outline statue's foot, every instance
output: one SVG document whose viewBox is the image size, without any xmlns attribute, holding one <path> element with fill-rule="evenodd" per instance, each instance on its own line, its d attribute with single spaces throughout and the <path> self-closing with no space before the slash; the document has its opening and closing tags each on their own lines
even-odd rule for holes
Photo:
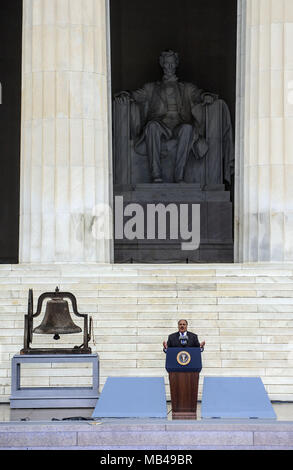
<svg viewBox="0 0 293 470">
<path fill-rule="evenodd" d="M 153 183 L 162 183 L 163 182 L 162 178 L 154 178 L 153 181 Z"/>
</svg>

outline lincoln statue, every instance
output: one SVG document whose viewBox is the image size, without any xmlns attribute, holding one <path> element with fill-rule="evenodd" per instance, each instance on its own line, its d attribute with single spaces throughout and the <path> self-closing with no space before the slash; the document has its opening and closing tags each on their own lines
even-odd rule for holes
<svg viewBox="0 0 293 470">
<path fill-rule="evenodd" d="M 177 145 L 174 169 L 174 182 L 179 183 L 184 180 L 184 172 L 188 158 L 191 152 L 196 160 L 204 158 L 208 150 L 208 145 L 205 139 L 204 106 L 213 102 L 218 97 L 210 93 L 205 93 L 193 84 L 179 81 L 176 72 L 179 62 L 178 54 L 170 50 L 161 53 L 159 61 L 163 71 L 163 76 L 161 81 L 145 84 L 142 88 L 132 92 L 122 92 L 115 98 L 120 102 L 130 101 L 139 107 L 132 107 L 132 132 L 135 138 L 135 149 L 138 154 L 147 155 L 149 160 L 151 176 L 154 183 L 162 183 L 161 156 L 162 142 L 177 139 Z"/>
</svg>

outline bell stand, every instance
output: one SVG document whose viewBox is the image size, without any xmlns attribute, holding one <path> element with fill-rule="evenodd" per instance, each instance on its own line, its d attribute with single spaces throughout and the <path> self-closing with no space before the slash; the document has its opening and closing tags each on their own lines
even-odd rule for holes
<svg viewBox="0 0 293 470">
<path fill-rule="evenodd" d="M 77 309 L 77 303 L 74 295 L 67 292 L 60 292 L 57 287 L 55 292 L 48 292 L 41 295 L 38 300 L 37 309 L 35 315 L 33 312 L 33 292 L 31 288 L 29 291 L 28 304 L 28 312 L 25 316 L 24 329 L 24 346 L 19 355 L 15 355 L 12 359 L 10 408 L 88 408 L 95 407 L 99 394 L 99 359 L 98 354 L 91 354 L 91 349 L 88 345 L 91 338 L 92 326 L 92 321 L 91 317 L 88 328 L 88 315 L 79 313 Z M 71 300 L 73 311 L 75 315 L 84 319 L 83 344 L 74 348 L 42 349 L 34 349 L 30 347 L 33 337 L 33 320 L 41 314 L 42 304 L 46 298 L 56 299 L 57 298 L 68 298 Z M 77 364 L 91 362 L 93 372 L 92 387 L 21 387 L 21 365 L 37 363 L 41 364 L 70 363 Z"/>
<path fill-rule="evenodd" d="M 20 353 L 21 354 L 37 354 L 35 355 L 44 354 L 91 354 L 91 349 L 88 345 L 91 338 L 92 322 L 91 318 L 88 326 L 88 315 L 78 313 L 76 297 L 72 293 L 59 291 L 58 287 L 56 287 L 55 292 L 49 292 L 41 294 L 38 301 L 36 314 L 33 313 L 33 290 L 29 289 L 28 306 L 28 312 L 25 316 L 24 323 L 24 346 Z M 80 346 L 76 346 L 73 348 L 57 348 L 55 349 L 51 348 L 47 349 L 43 348 L 31 348 L 30 345 L 33 339 L 33 320 L 41 314 L 41 312 L 43 301 L 47 298 L 55 299 L 58 298 L 68 298 L 71 300 L 73 311 L 75 315 L 84 319 L 83 340 L 83 344 Z"/>
<path fill-rule="evenodd" d="M 57 408 L 95 408 L 99 396 L 99 359 L 98 354 L 48 354 L 36 355 L 38 354 L 28 355 L 21 354 L 16 355 L 12 358 L 11 381 L 11 385 L 10 408 L 14 409 Z M 83 363 L 91 363 L 93 372 L 92 377 L 92 387 L 85 387 L 21 387 L 21 365 L 27 365 L 35 363 L 42 364 L 49 363 L 53 364 L 60 363 L 72 363 L 76 364 Z"/>
</svg>

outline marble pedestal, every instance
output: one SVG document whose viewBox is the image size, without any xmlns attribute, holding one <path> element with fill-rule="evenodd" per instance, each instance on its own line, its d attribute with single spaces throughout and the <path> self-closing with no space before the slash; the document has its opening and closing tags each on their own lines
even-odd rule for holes
<svg viewBox="0 0 293 470">
<path fill-rule="evenodd" d="M 152 240 L 147 239 L 147 225 L 149 221 L 145 219 L 145 239 L 128 240 L 124 233 L 124 239 L 117 239 L 117 232 L 115 240 L 115 262 L 122 263 L 132 262 L 137 263 L 178 263 L 233 262 L 233 249 L 232 206 L 229 192 L 225 191 L 224 185 L 207 186 L 206 190 L 202 190 L 198 184 L 153 184 L 115 185 L 115 196 L 123 196 L 123 204 L 124 210 L 130 204 L 139 204 L 147 215 L 147 205 L 152 204 L 162 204 L 166 206 L 173 204 L 177 205 L 179 215 L 181 203 L 189 206 L 189 230 L 191 230 L 191 204 L 200 204 L 200 247 L 196 250 L 182 250 L 182 244 L 183 240 L 180 236 L 180 229 L 178 239 L 171 239 L 167 218 L 167 239 L 160 239 L 156 238 Z M 124 221 L 128 219 L 124 216 Z"/>
<path fill-rule="evenodd" d="M 12 377 L 11 388 L 10 407 L 12 408 L 90 408 L 95 406 L 99 396 L 99 361 L 98 354 L 67 355 L 63 354 L 51 354 L 46 355 L 15 355 L 12 359 Z M 25 387 L 21 387 L 21 365 L 28 364 L 32 365 L 37 363 L 42 364 L 50 363 L 53 364 L 64 364 L 73 363 L 77 365 L 87 362 L 92 363 L 93 379 L 92 387 L 37 387 L 31 388 Z"/>
</svg>

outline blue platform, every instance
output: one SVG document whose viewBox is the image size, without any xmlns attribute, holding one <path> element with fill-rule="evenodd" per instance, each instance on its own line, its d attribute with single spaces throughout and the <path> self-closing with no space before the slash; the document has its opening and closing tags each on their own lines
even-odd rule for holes
<svg viewBox="0 0 293 470">
<path fill-rule="evenodd" d="M 128 417 L 135 418 L 167 418 L 167 410 L 164 377 L 112 377 L 107 379 L 92 416 L 94 418 L 100 418 L 104 417 L 115 418 L 124 418 Z"/>
<path fill-rule="evenodd" d="M 201 414 L 202 419 L 209 418 L 244 418 L 251 419 L 255 418 L 264 419 L 276 419 L 276 415 L 269 399 L 262 381 L 259 377 L 205 377 L 204 379 L 202 399 Z"/>
</svg>

